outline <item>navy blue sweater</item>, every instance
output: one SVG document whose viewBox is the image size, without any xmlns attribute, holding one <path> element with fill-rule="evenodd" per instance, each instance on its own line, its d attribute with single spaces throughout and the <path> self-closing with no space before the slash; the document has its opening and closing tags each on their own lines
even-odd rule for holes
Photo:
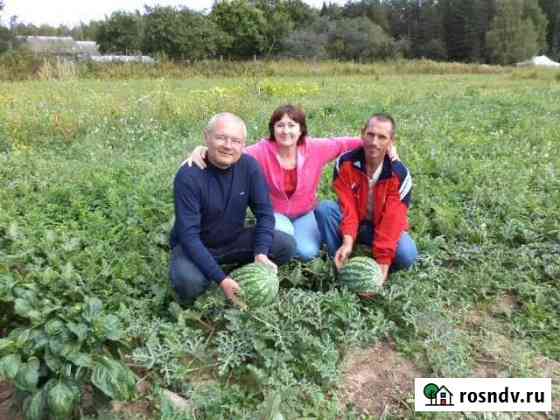
<svg viewBox="0 0 560 420">
<path fill-rule="evenodd" d="M 209 250 L 221 247 L 237 238 L 243 229 L 247 207 L 250 207 L 256 218 L 256 231 L 254 249 L 254 254 L 267 254 L 271 246 L 274 227 L 274 216 L 266 182 L 257 161 L 251 156 L 243 154 L 238 162 L 227 169 L 220 169 L 209 163 L 205 170 L 185 165 L 179 169 L 174 181 L 175 223 L 171 232 L 170 244 L 172 248 L 180 243 L 185 254 L 207 278 L 220 283 L 226 276 Z"/>
</svg>

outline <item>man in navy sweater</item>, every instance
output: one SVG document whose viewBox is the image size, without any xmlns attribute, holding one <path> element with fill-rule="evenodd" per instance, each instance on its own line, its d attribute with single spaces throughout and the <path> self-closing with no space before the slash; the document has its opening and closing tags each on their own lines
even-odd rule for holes
<svg viewBox="0 0 560 420">
<path fill-rule="evenodd" d="M 230 113 L 223 113 L 213 116 L 204 132 L 207 148 L 207 170 L 201 170 L 195 166 L 181 166 L 174 181 L 175 220 L 170 239 L 172 251 L 170 274 L 172 285 L 182 303 L 190 304 L 210 287 L 213 281 L 219 285 L 228 299 L 235 301 L 240 287 L 232 278 L 225 274 L 219 264 L 224 264 L 257 262 L 277 269 L 276 264 L 284 264 L 295 255 L 295 243 L 293 237 L 282 232 L 274 230 L 274 216 L 265 179 L 256 160 L 250 156 L 242 153 L 247 135 L 246 126 L 240 118 Z M 247 206 L 256 217 L 256 226 L 244 227 Z"/>
</svg>

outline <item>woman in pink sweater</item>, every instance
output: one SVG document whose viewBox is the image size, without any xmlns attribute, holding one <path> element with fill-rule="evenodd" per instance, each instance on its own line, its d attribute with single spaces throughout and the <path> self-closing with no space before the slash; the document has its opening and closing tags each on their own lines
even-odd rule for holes
<svg viewBox="0 0 560 420">
<path fill-rule="evenodd" d="M 297 246 L 297 257 L 305 262 L 319 256 L 321 236 L 314 213 L 317 202 L 317 192 L 325 166 L 343 153 L 361 146 L 363 141 L 358 137 L 322 138 L 312 138 L 308 136 L 305 114 L 302 110 L 291 105 L 283 105 L 273 112 L 269 122 L 269 137 L 262 139 L 256 144 L 246 147 L 245 152 L 254 157 L 259 163 L 267 180 L 276 221 L 275 228 L 294 236 Z M 205 149 L 202 145 L 192 151 L 190 160 L 201 168 L 205 167 L 204 159 Z"/>
</svg>

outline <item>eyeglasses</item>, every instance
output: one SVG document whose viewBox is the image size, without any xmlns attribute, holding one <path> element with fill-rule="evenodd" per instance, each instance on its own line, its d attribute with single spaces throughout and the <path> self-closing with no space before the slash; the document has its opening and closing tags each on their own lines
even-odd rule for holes
<svg viewBox="0 0 560 420">
<path fill-rule="evenodd" d="M 217 135 L 213 137 L 216 142 L 220 144 L 226 144 L 228 140 L 232 143 L 230 144 L 237 146 L 242 144 L 243 143 L 243 139 L 235 137 L 228 136 L 222 135 Z"/>
</svg>

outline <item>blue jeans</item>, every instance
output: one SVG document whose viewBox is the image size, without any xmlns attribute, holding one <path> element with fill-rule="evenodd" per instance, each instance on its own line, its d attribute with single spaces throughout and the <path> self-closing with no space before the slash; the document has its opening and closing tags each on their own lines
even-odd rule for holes
<svg viewBox="0 0 560 420">
<path fill-rule="evenodd" d="M 315 213 L 320 231 L 327 248 L 328 254 L 331 258 L 335 255 L 337 250 L 342 244 L 342 236 L 340 232 L 340 226 L 342 219 L 342 214 L 339 204 L 332 201 L 324 201 L 316 208 Z M 415 244 L 411 237 L 407 232 L 403 232 L 398 243 L 395 258 L 390 268 L 393 271 L 410 268 L 414 263 L 418 255 L 417 249 Z M 357 241 L 359 243 L 371 246 L 374 239 L 374 229 L 371 222 L 360 223 Z"/>
<path fill-rule="evenodd" d="M 294 237 L 296 244 L 296 258 L 305 261 L 309 261 L 319 256 L 321 243 L 321 236 L 313 210 L 310 212 L 297 218 L 291 219 L 284 215 L 279 213 L 275 213 L 275 229 L 288 234 Z"/>
<path fill-rule="evenodd" d="M 212 284 L 211 280 L 206 278 L 194 263 L 183 251 L 182 246 L 177 245 L 172 250 L 170 269 L 170 276 L 171 284 L 177 295 L 179 302 L 186 304 L 192 304 L 196 298 L 205 293 Z M 209 248 L 209 252 L 213 255 L 219 264 L 246 264 L 254 261 L 254 244 L 255 228 L 246 228 L 235 241 L 215 249 Z M 281 265 L 289 261 L 295 255 L 295 241 L 292 237 L 282 232 L 275 230 L 271 247 L 267 256 L 276 264 Z"/>
</svg>

